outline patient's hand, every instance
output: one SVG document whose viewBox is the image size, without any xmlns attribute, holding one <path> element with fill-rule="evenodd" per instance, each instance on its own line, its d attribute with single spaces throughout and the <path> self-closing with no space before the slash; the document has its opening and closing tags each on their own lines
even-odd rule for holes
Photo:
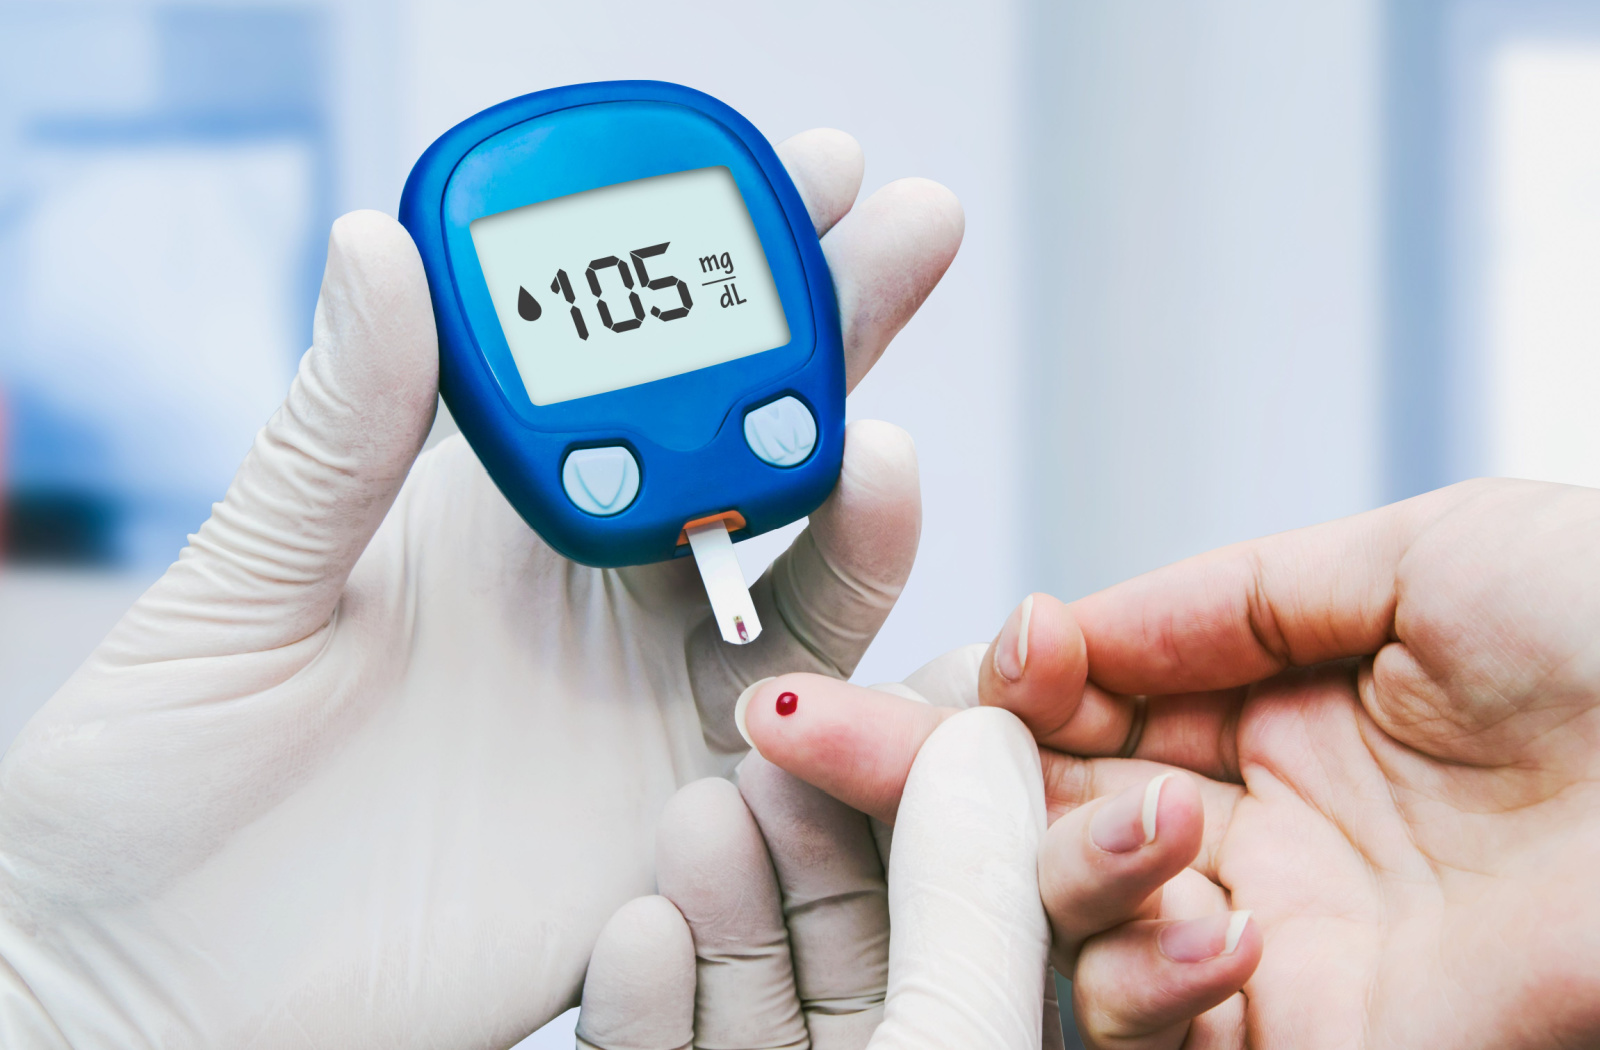
<svg viewBox="0 0 1600 1050">
<path fill-rule="evenodd" d="M 1065 606 L 1040 595 L 1015 612 L 977 671 L 984 701 L 1016 711 L 1039 738 L 1052 825 L 1041 851 L 1041 885 L 1054 928 L 1056 965 L 1073 968 L 1075 1013 L 1091 1047 L 1367 1046 L 1536 1047 L 1592 1045 L 1600 1031 L 1600 899 L 1593 891 L 1600 841 L 1600 491 L 1484 481 L 1445 490 L 1356 518 L 1217 551 Z M 766 757 L 871 813 L 892 814 L 905 767 L 942 712 L 806 675 L 763 684 L 745 712 L 747 730 Z M 1142 819 L 1152 780 L 1177 765 L 1196 772 L 1164 782 L 1149 844 Z M 1240 995 L 1188 1022 L 1194 1003 L 1249 975 Z M 1209 908 L 1214 926 L 1174 935 L 1164 917 Z M 1229 908 L 1253 912 L 1232 952 L 1181 962 L 1227 949 Z M 1121 898 L 1084 892 L 1110 872 L 1122 872 Z M 772 700 L 782 690 L 802 698 L 793 716 L 778 717 Z M 1264 944 L 1254 974 L 1247 972 L 1255 936 Z M 1143 919 L 1120 922 L 1132 897 Z M 1149 696 L 1142 726 L 1135 695 Z"/>
<path fill-rule="evenodd" d="M 1115 1010 L 1131 1019 L 1128 1029 L 1169 1039 L 1149 1044 L 1179 1046 L 1193 1018 L 1198 1032 L 1237 1030 L 1245 1013 L 1239 990 L 1260 958 L 1261 933 L 1246 915 L 1231 913 L 1225 893 L 1185 865 L 1195 860 L 1204 831 L 1200 797 L 1192 779 L 1178 774 L 1136 787 L 1113 799 L 1090 799 L 1093 785 L 1072 778 L 1082 762 L 1040 747 L 1047 812 L 1051 823 L 1038 872 L 1054 929 L 1052 960 L 1057 970 L 1074 978 L 1080 1022 L 1097 1010 Z M 790 675 L 751 688 L 741 714 L 754 742 L 774 760 L 884 821 L 903 813 L 902 784 L 923 740 L 956 712 L 952 709 L 812 675 Z M 982 646 L 946 655 L 912 677 L 901 693 L 977 702 Z M 1092 1019 L 1084 1035 L 1096 1047 L 1101 1034 Z M 789 715 L 781 715 L 778 697 L 796 696 Z"/>
</svg>

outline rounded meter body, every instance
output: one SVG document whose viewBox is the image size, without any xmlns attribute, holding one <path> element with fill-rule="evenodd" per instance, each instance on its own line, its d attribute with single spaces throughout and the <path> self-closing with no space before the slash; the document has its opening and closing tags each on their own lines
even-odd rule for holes
<svg viewBox="0 0 1600 1050">
<path fill-rule="evenodd" d="M 769 143 L 734 110 L 701 92 L 664 82 L 622 81 L 567 86 L 516 98 L 476 114 L 439 137 L 417 162 L 405 185 L 400 214 L 423 259 L 438 327 L 441 393 L 454 419 L 509 502 L 551 546 L 568 558 L 596 567 L 649 563 L 687 553 L 686 526 L 720 518 L 735 539 L 756 535 L 807 515 L 838 481 L 843 441 L 844 369 L 837 307 L 831 277 L 803 202 Z"/>
</svg>

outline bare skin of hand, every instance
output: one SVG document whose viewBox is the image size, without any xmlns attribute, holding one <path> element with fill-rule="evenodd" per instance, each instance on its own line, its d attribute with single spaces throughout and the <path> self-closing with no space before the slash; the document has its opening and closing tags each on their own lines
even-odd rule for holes
<svg viewBox="0 0 1600 1050">
<path fill-rule="evenodd" d="M 1075 975 L 1075 1007 L 1087 1044 L 1099 1047 L 1572 1047 L 1600 1039 L 1600 898 L 1592 889 L 1600 842 L 1600 491 L 1530 483 L 1485 480 L 1453 487 L 1350 519 L 1219 550 L 1067 605 L 1037 594 L 1016 610 L 979 665 L 977 693 L 1021 716 L 1040 742 L 1053 825 L 1041 851 L 1041 888 L 1056 931 L 1056 964 Z M 761 687 L 816 695 L 809 726 L 749 704 L 748 730 L 766 757 L 871 813 L 893 812 L 897 775 L 938 710 L 875 693 L 854 724 L 834 717 L 810 676 L 789 676 Z M 1204 996 L 1159 938 L 1169 916 L 1208 907 L 1251 911 L 1235 953 L 1210 956 Z M 1126 864 L 1125 897 L 1085 900 L 1074 884 L 1110 864 Z M 1156 790 L 1155 840 L 1139 843 L 1131 820 L 1158 775 L 1188 769 Z M 1121 815 L 1101 818 L 1102 838 L 1127 852 L 1092 848 L 1096 815 L 1117 805 Z M 1250 937 L 1260 936 L 1260 962 L 1250 970 Z M 1219 999 L 1235 979 L 1243 993 Z"/>
</svg>

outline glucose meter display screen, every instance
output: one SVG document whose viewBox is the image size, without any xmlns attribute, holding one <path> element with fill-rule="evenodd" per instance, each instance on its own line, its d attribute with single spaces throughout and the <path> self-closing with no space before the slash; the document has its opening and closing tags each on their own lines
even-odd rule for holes
<svg viewBox="0 0 1600 1050">
<path fill-rule="evenodd" d="M 483 217 L 470 223 L 470 233 L 507 343 L 534 405 L 546 405 L 641 384 L 784 346 L 791 340 L 786 317 L 756 231 L 730 170 L 718 166 L 611 185 Z"/>
</svg>

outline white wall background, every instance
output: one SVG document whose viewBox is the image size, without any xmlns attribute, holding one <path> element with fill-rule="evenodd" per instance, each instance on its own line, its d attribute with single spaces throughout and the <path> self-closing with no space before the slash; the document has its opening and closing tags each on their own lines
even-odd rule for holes
<svg viewBox="0 0 1600 1050">
<path fill-rule="evenodd" d="M 1064 597 L 1076 596 L 1213 546 L 1368 509 L 1379 499 L 1379 4 L 1374 0 L 1152 0 L 1138 4 L 1036 0 L 1027 103 L 1033 129 L 1019 160 L 1029 177 L 1029 375 L 1047 377 L 1031 387 L 1033 578 Z"/>
<path fill-rule="evenodd" d="M 1484 332 L 1489 470 L 1497 474 L 1600 486 L 1600 223 L 1600 38 L 1586 41 L 1515 40 L 1501 50 L 1489 69 L 1485 198 L 1479 211 L 1490 248 L 1481 264 L 1487 293 L 1477 304 L 1476 329 Z"/>
</svg>

